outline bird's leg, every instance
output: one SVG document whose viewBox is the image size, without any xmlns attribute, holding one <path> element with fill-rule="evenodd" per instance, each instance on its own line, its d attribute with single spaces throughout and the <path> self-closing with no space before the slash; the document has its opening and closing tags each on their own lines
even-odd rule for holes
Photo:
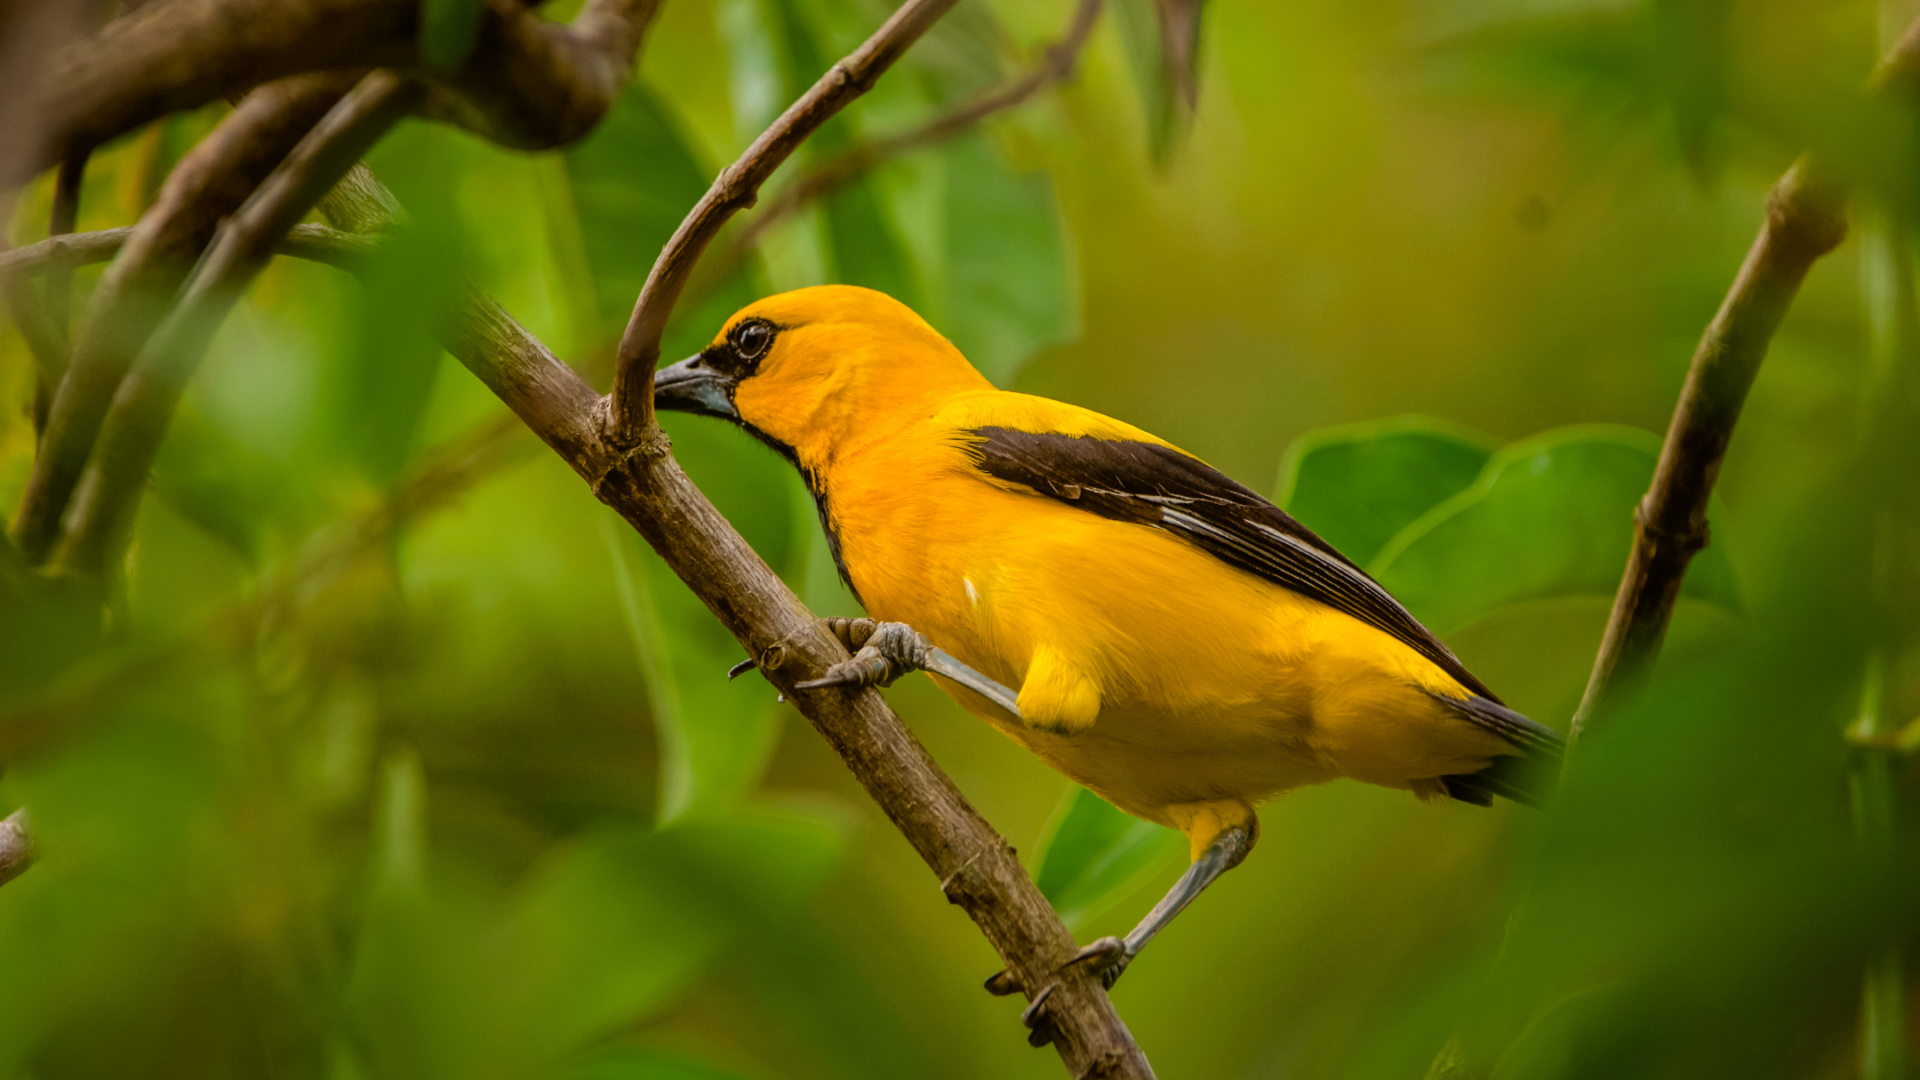
<svg viewBox="0 0 1920 1080">
<path fill-rule="evenodd" d="M 1094 963 L 1104 985 L 1110 989 L 1143 947 L 1222 874 L 1238 865 L 1252 847 L 1254 835 L 1250 826 L 1236 825 L 1221 831 L 1194 861 L 1162 899 L 1135 928 L 1123 938 L 1110 936 L 1099 939 L 1083 948 L 1069 963 Z"/>
<path fill-rule="evenodd" d="M 822 678 L 796 684 L 795 690 L 812 690 L 843 686 L 858 688 L 889 685 L 898 678 L 915 670 L 925 670 L 945 677 L 977 693 L 1018 717 L 1017 695 L 1007 687 L 991 679 L 942 650 L 906 624 L 865 619 L 830 618 L 821 621 L 854 656 L 829 668 Z"/>
<path fill-rule="evenodd" d="M 1246 823 L 1229 826 L 1217 832 L 1165 896 L 1125 938 L 1105 936 L 1083 948 L 1062 967 L 1093 962 L 1104 987 L 1111 989 L 1133 959 L 1151 940 L 1217 878 L 1240 863 L 1251 849 L 1258 829 L 1249 813 Z M 1035 996 L 1020 1016 L 1029 1033 L 1029 1043 L 1039 1048 L 1053 1039 L 1053 1026 L 1045 1011 L 1045 1002 L 1053 988 L 1050 984 Z M 986 981 L 985 989 L 999 997 L 1015 993 L 1021 989 L 1007 971 L 1000 971 Z"/>
</svg>

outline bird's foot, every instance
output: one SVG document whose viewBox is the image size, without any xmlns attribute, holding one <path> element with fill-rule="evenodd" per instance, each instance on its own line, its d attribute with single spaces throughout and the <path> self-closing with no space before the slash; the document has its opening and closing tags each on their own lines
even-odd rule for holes
<svg viewBox="0 0 1920 1080">
<path fill-rule="evenodd" d="M 1045 1007 L 1057 984 L 1050 984 L 1042 989 L 1022 1011 L 1020 1019 L 1029 1032 L 1028 1041 L 1033 1047 L 1042 1047 L 1053 1041 L 1056 1031 Z M 1008 996 L 1019 992 L 1021 988 L 1008 971 L 1003 970 L 986 980 L 985 987 L 988 992 L 996 996 Z"/>
<path fill-rule="evenodd" d="M 1039 992 L 1021 1013 L 1021 1021 L 1028 1030 L 1027 1042 L 1035 1048 L 1043 1047 L 1053 1042 L 1057 1035 L 1057 1030 L 1046 1010 L 1046 1006 L 1057 984 L 1050 984 Z"/>
<path fill-rule="evenodd" d="M 1105 988 L 1110 990 L 1136 954 L 1121 937 L 1107 936 L 1090 943 L 1062 966 L 1062 971 L 1079 964 L 1094 964 L 1093 970 Z M 1028 1040 L 1031 1046 L 1040 1047 L 1048 1044 L 1055 1038 L 1056 1032 L 1047 1014 L 1046 1005 L 1057 984 L 1049 984 L 1038 993 L 1021 1013 L 1021 1021 L 1029 1030 Z M 986 979 L 984 986 L 989 993 L 998 996 L 1008 996 L 1020 992 L 1022 988 L 1009 971 L 1003 970 Z"/>
<path fill-rule="evenodd" d="M 809 690 L 840 686 L 857 687 L 888 686 L 902 675 L 928 667 L 933 647 L 925 637 L 903 623 L 881 622 L 872 619 L 827 618 L 821 622 L 853 655 L 829 668 L 822 678 L 796 684 L 797 690 Z"/>
<path fill-rule="evenodd" d="M 1137 953 L 1124 939 L 1113 936 L 1105 936 L 1083 947 L 1067 965 L 1090 964 L 1105 988 L 1111 989 Z"/>
</svg>

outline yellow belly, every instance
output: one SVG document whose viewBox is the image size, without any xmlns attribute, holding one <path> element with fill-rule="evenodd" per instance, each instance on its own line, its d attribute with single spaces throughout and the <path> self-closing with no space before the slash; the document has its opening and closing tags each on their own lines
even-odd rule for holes
<svg viewBox="0 0 1920 1080">
<path fill-rule="evenodd" d="M 1098 695 L 1092 725 L 1068 734 L 1037 728 L 940 679 L 944 690 L 1064 774 L 1140 817 L 1172 825 L 1168 807 L 1226 799 L 1253 803 L 1294 788 L 1343 776 L 1431 795 L 1436 777 L 1479 770 L 1509 747 L 1439 703 L 1428 692 L 1464 697 L 1460 685 L 1406 645 L 1348 616 L 1225 564 L 1176 537 L 1146 526 L 1112 521 L 1056 501 L 987 485 L 955 473 L 952 492 L 900 491 L 893 483 L 834 489 L 839 538 L 855 586 L 871 616 L 911 624 L 943 648 L 1008 687 L 1023 688 L 1039 654 L 1052 653 Z"/>
</svg>

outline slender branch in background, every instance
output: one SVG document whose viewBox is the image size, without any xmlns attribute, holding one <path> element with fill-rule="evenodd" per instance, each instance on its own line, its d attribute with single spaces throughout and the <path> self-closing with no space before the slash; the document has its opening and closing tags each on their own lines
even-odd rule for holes
<svg viewBox="0 0 1920 1080">
<path fill-rule="evenodd" d="M 728 247 L 729 263 L 738 260 L 768 229 L 811 202 L 835 192 L 881 164 L 918 149 L 950 139 L 995 114 L 1024 103 L 1045 88 L 1071 78 L 1079 54 L 1097 22 L 1103 0 L 1080 0 L 1062 39 L 1042 49 L 1040 63 L 1015 78 L 921 124 L 847 148 L 804 172 L 758 210 Z"/>
<path fill-rule="evenodd" d="M 422 88 L 407 77 L 382 71 L 367 76 L 321 120 L 217 235 L 178 303 L 153 336 L 115 394 L 96 446 L 65 518 L 54 560 L 57 567 L 95 579 L 101 576 L 119 552 L 139 496 L 179 398 L 226 315 L 271 255 L 276 243 L 418 99 Z"/>
<path fill-rule="evenodd" d="M 22 808 L 0 822 L 0 885 L 4 885 L 28 869 L 33 860 L 33 850 L 28 828 L 28 813 Z"/>
<path fill-rule="evenodd" d="M 1709 542 L 1706 507 L 1741 409 L 1773 335 L 1813 263 L 1843 240 L 1846 228 L 1840 193 L 1801 161 L 1776 184 L 1770 199 L 1766 222 L 1697 349 L 1669 428 L 1650 490 L 1636 509 L 1634 542 L 1586 691 L 1571 727 L 1576 739 L 1616 702 L 1630 697 L 1645 681 L 1657 657 L 1690 560 Z"/>
<path fill-rule="evenodd" d="M 1576 739 L 1616 703 L 1630 698 L 1652 673 L 1690 558 L 1708 543 L 1706 511 L 1717 474 L 1745 398 L 1773 335 L 1813 262 L 1837 246 L 1845 235 L 1844 192 L 1813 163 L 1802 159 L 1776 184 L 1769 201 L 1767 221 L 1696 351 L 1672 419 L 1650 490 L 1636 509 L 1634 543 L 1585 693 L 1573 720 L 1571 733 Z M 1920 18 L 1905 30 L 1870 82 L 1877 93 L 1913 98 L 1920 89 Z"/>
<path fill-rule="evenodd" d="M 472 289 L 442 339 L 449 351 L 494 392 L 644 537 L 759 663 L 761 670 L 803 713 L 938 877 L 944 894 L 972 917 L 1030 999 L 1050 990 L 1045 1007 L 1061 1058 L 1073 1077 L 1143 1080 L 1154 1074 L 1087 964 L 1060 969 L 1078 950 L 1072 936 L 1022 867 L 1011 846 L 975 811 L 877 692 L 796 692 L 793 684 L 818 677 L 847 653 L 683 473 L 662 442 L 646 442 L 638 453 L 607 441 L 602 421 L 608 403 L 491 299 Z M 337 222 L 353 217 L 382 228 L 380 199 L 344 207 L 341 202 L 367 197 L 367 185 L 341 186 L 330 195 L 327 212 Z"/>
<path fill-rule="evenodd" d="M 235 212 L 358 78 L 352 72 L 287 79 L 249 93 L 230 116 L 180 160 L 112 265 L 102 274 L 75 339 L 69 372 L 54 397 L 45 436 L 15 520 L 13 534 L 24 555 L 35 564 L 44 560 L 57 538 L 59 525 L 117 388 L 222 220 Z"/>
<path fill-rule="evenodd" d="M 62 261 L 48 270 L 42 288 L 46 321 L 58 334 L 58 351 L 48 353 L 47 360 L 37 364 L 32 410 L 36 441 L 44 435 L 55 392 L 69 365 L 71 338 L 71 288 L 74 266 Z M 72 233 L 76 227 L 81 191 L 90 152 L 82 150 L 69 155 L 62 163 L 57 175 L 50 214 L 49 237 L 58 237 Z"/>
<path fill-rule="evenodd" d="M 49 237 L 63 236 L 75 232 L 82 188 L 90 151 L 80 149 L 63 160 L 57 173 L 50 216 Z M 71 267 L 57 266 L 48 273 L 43 286 L 46 306 L 51 320 L 65 339 L 69 334 L 71 303 Z"/>
<path fill-rule="evenodd" d="M 61 262 L 77 268 L 111 260 L 130 242 L 138 227 L 125 226 L 50 238 L 28 246 L 0 252 L 0 279 L 22 280 L 52 271 Z M 331 265 L 344 270 L 358 271 L 361 261 L 379 249 L 380 239 L 315 224 L 298 224 L 275 244 L 275 254 Z"/>
<path fill-rule="evenodd" d="M 721 171 L 706 194 L 683 221 L 652 267 L 617 349 L 611 416 L 615 439 L 623 446 L 637 445 L 653 427 L 652 380 L 666 323 L 702 252 L 735 213 L 754 204 L 760 187 L 805 139 L 847 104 L 864 93 L 957 0 L 908 0 L 855 51 L 839 61 L 763 132 L 736 162 Z"/>
<path fill-rule="evenodd" d="M 0 161 L 0 186 L 16 185 L 76 149 L 98 145 L 160 116 L 244 92 L 253 86 L 305 72 L 377 67 L 419 69 L 419 0 L 172 0 L 140 9 L 55 55 L 33 96 L 44 134 L 37 144 L 15 149 Z M 427 116 L 455 123 L 502 144 L 525 149 L 551 148 L 572 141 L 592 128 L 624 90 L 644 32 L 658 0 L 592 0 L 571 26 L 552 22 L 518 0 L 488 0 L 474 49 L 457 71 L 427 73 L 437 81 L 421 109 Z"/>
<path fill-rule="evenodd" d="M 68 352 L 64 338 L 49 316 L 41 300 L 22 277 L 0 273 L 0 299 L 4 299 L 13 322 L 24 340 L 35 363 L 36 395 L 34 403 L 35 437 L 43 437 L 45 429 L 45 415 L 41 410 L 40 388 L 58 385 L 66 369 Z M 14 255 L 13 251 L 0 252 L 0 265 Z"/>
</svg>

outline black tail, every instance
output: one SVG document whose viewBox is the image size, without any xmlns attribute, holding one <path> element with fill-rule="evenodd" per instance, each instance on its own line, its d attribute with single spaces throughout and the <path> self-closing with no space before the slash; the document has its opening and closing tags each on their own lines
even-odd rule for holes
<svg viewBox="0 0 1920 1080">
<path fill-rule="evenodd" d="M 1457 800 L 1487 807 L 1496 795 L 1537 809 L 1544 806 L 1556 787 L 1566 740 L 1556 732 L 1488 698 L 1475 695 L 1462 699 L 1433 695 L 1438 700 L 1477 725 L 1501 737 L 1519 751 L 1519 755 L 1497 757 L 1492 764 L 1476 773 L 1441 777 L 1447 794 Z"/>
</svg>

